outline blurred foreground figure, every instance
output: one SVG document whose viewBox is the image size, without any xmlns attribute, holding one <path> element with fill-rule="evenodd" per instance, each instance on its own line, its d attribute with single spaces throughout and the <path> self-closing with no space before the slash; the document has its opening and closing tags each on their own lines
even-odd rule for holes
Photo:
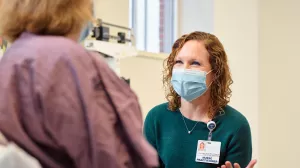
<svg viewBox="0 0 300 168">
<path fill-rule="evenodd" d="M 142 136 L 142 117 L 137 98 L 126 83 L 117 77 L 104 61 L 100 60 L 100 56 L 94 53 L 87 52 L 77 41 L 81 38 L 85 38 L 87 22 L 91 20 L 91 0 L 1 0 L 0 5 L 0 35 L 13 43 L 4 55 L 0 63 L 0 130 L 9 144 L 15 144 L 30 158 L 35 158 L 42 167 L 47 168 L 98 168 L 102 167 L 109 168 L 141 168 L 156 167 L 158 164 L 156 152 Z M 1 148 L 11 146 L 1 143 Z"/>
</svg>

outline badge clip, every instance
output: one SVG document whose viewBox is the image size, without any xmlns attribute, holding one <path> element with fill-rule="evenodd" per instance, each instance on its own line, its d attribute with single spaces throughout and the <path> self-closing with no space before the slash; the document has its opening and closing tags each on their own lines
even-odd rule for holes
<svg viewBox="0 0 300 168">
<path fill-rule="evenodd" d="M 216 123 L 214 121 L 210 121 L 207 123 L 207 127 L 209 131 L 208 137 L 208 141 L 211 141 L 212 137 L 212 133 L 213 131 L 216 127 Z"/>
</svg>

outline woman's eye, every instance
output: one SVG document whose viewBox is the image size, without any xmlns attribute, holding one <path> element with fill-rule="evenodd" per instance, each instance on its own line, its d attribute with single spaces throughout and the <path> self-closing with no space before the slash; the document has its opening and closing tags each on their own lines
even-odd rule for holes
<svg viewBox="0 0 300 168">
<path fill-rule="evenodd" d="M 182 61 L 178 60 L 177 61 L 176 59 L 175 64 L 182 64 Z"/>
<path fill-rule="evenodd" d="M 200 65 L 200 63 L 196 61 L 194 61 L 193 60 L 192 65 Z"/>
</svg>

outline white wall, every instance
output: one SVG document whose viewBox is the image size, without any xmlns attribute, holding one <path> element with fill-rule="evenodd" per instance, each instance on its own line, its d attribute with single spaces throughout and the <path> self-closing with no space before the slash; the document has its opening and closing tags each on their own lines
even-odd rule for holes
<svg viewBox="0 0 300 168">
<path fill-rule="evenodd" d="M 258 125 L 259 127 L 258 118 L 258 60 L 258 0 L 214 0 L 214 33 L 220 40 L 223 44 L 228 55 L 231 72 L 234 83 L 232 87 L 232 96 L 230 104 L 246 116 L 250 124 L 252 133 L 253 153 L 254 158 L 258 158 Z"/>
<path fill-rule="evenodd" d="M 126 77 L 130 77 L 131 87 L 136 93 L 139 99 L 141 106 L 144 118 L 148 111 L 155 106 L 162 103 L 166 101 L 164 97 L 164 91 L 162 81 L 163 59 L 167 56 L 163 54 L 155 54 L 157 58 L 153 58 L 147 57 L 147 55 L 151 56 L 151 53 L 140 54 L 142 55 L 136 58 L 132 58 L 126 59 L 121 62 L 121 74 Z"/>
<path fill-rule="evenodd" d="M 103 19 L 103 21 L 108 22 L 122 26 L 124 26 L 128 27 L 129 25 L 129 0 L 93 0 L 94 2 L 95 17 Z"/>
<path fill-rule="evenodd" d="M 299 103 L 300 87 L 300 78 L 299 74 L 300 70 L 299 64 L 300 60 L 300 55 L 298 51 L 300 47 L 299 37 L 300 39 L 300 24 L 299 20 L 300 16 L 300 0 L 260 0 L 260 20 L 259 24 L 260 32 L 260 42 L 259 73 L 259 94 L 260 102 L 259 106 L 260 111 L 259 115 L 260 129 L 259 139 L 260 145 L 260 165 L 264 168 L 284 168 L 299 167 L 300 133 L 298 124 L 300 116 Z"/>
<path fill-rule="evenodd" d="M 184 34 L 189 33 L 193 31 L 200 30 L 206 32 L 212 32 L 213 30 L 214 25 L 213 10 L 214 7 L 213 0 L 177 0 L 177 10 L 178 8 L 177 16 L 178 20 L 177 25 L 178 23 L 177 31 L 178 37 Z"/>
</svg>

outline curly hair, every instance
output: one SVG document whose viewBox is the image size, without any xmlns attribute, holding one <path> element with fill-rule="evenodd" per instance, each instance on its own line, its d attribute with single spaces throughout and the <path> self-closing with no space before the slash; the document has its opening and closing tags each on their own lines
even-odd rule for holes
<svg viewBox="0 0 300 168">
<path fill-rule="evenodd" d="M 204 42 L 205 47 L 209 54 L 209 61 L 211 65 L 213 74 L 214 74 L 213 81 L 210 88 L 211 90 L 210 99 L 209 116 L 213 118 L 217 112 L 222 111 L 224 107 L 228 104 L 231 96 L 231 92 L 230 85 L 233 83 L 228 65 L 227 56 L 223 46 L 216 36 L 208 33 L 196 31 L 189 34 L 184 35 L 175 41 L 172 48 L 172 51 L 168 57 L 164 62 L 163 81 L 164 86 L 166 93 L 166 98 L 168 101 L 168 108 L 172 111 L 177 110 L 181 105 L 180 96 L 176 92 L 173 87 L 171 83 L 172 73 L 173 67 L 175 64 L 175 58 L 185 43 L 190 40 L 195 40 Z"/>
</svg>

